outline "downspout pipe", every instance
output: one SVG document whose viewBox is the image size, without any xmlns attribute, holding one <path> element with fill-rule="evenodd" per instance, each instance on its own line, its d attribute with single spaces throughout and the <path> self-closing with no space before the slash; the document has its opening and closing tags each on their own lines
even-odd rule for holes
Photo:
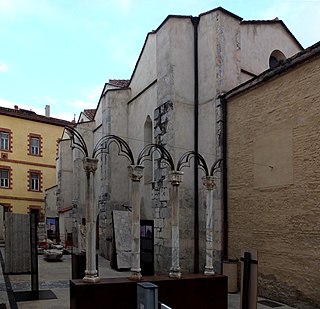
<svg viewBox="0 0 320 309">
<path fill-rule="evenodd" d="M 223 206 L 223 249 L 222 247 L 223 253 L 222 257 L 224 261 L 228 259 L 228 201 L 227 178 L 227 101 L 225 97 L 221 95 L 220 100 L 221 100 L 222 116 L 222 138 L 222 157 L 223 159 L 222 172 Z"/>
<path fill-rule="evenodd" d="M 200 17 L 191 17 L 192 22 L 194 31 L 194 151 L 198 154 L 199 146 L 199 91 L 198 68 L 198 28 Z M 198 190 L 199 192 L 198 179 L 198 164 L 197 160 L 194 160 L 194 273 L 199 273 L 199 197 Z"/>
</svg>

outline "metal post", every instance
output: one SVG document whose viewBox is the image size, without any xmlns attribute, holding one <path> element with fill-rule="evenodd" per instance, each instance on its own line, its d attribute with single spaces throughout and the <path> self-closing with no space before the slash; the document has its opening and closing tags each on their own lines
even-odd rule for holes
<svg viewBox="0 0 320 309">
<path fill-rule="evenodd" d="M 143 175 L 144 166 L 140 165 L 129 165 L 128 168 L 129 176 L 132 182 L 131 194 L 132 216 L 132 261 L 131 274 L 130 279 L 135 280 L 140 280 L 142 276 L 141 274 L 140 261 L 140 206 L 141 200 L 140 185 L 140 181 Z"/>
<path fill-rule="evenodd" d="M 206 262 L 204 274 L 207 275 L 214 275 L 215 273 L 213 267 L 213 222 L 214 218 L 213 213 L 213 196 L 214 180 L 213 176 L 205 176 L 202 178 L 203 182 L 204 187 L 205 185 L 206 191 Z"/>
<path fill-rule="evenodd" d="M 93 180 L 95 172 L 97 168 L 98 159 L 91 158 L 85 157 L 83 160 L 83 166 L 86 173 L 86 266 L 85 275 L 83 279 L 84 282 L 96 283 L 96 282 L 100 281 L 97 271 L 96 266 L 96 220 L 97 216 L 96 211 L 96 206 L 94 202 L 94 184 Z"/>
<path fill-rule="evenodd" d="M 35 213 L 31 213 L 30 216 L 30 235 L 31 257 L 31 298 L 34 299 L 38 300 L 39 298 L 39 285 L 38 268 L 38 264 L 37 243 L 37 217 Z"/>
<path fill-rule="evenodd" d="M 145 308 L 146 309 L 158 309 L 158 286 L 152 283 L 148 282 L 137 283 L 137 309 Z"/>
<path fill-rule="evenodd" d="M 170 197 L 171 205 L 171 214 L 172 236 L 172 262 L 170 270 L 169 276 L 173 278 L 180 278 L 181 276 L 179 261 L 179 186 L 182 181 L 182 177 L 184 173 L 180 171 L 169 171 L 169 182 L 171 182 L 171 193 Z"/>
<path fill-rule="evenodd" d="M 250 275 L 250 271 L 251 253 L 249 252 L 245 252 L 244 255 L 244 260 L 243 287 L 242 307 L 240 308 L 244 309 L 248 309 L 249 307 L 249 291 Z"/>
</svg>

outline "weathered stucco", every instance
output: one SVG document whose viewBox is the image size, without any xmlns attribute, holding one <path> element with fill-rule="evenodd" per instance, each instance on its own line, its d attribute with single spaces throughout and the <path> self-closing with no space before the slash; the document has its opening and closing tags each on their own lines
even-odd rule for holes
<svg viewBox="0 0 320 309">
<path fill-rule="evenodd" d="M 132 92 L 132 97 L 134 97 L 155 80 L 157 76 L 156 55 L 157 57 L 156 41 L 157 35 L 151 32 L 147 36 L 145 44 L 141 53 L 139 61 L 137 63 L 135 70 L 131 79 L 130 88 Z"/>
<path fill-rule="evenodd" d="M 154 135 L 155 141 L 165 146 L 170 152 L 176 163 L 183 153 L 194 149 L 194 93 L 195 89 L 194 70 L 194 26 L 191 18 L 172 16 L 148 37 L 129 85 L 132 90 L 127 109 L 128 117 L 128 141 L 136 156 L 144 145 L 144 125 L 149 115 L 154 122 Z M 254 72 L 262 72 L 269 62 L 269 57 L 275 46 L 290 56 L 298 50 L 296 42 L 278 23 L 252 25 L 257 28 L 258 47 L 254 45 L 247 46 L 252 38 L 250 32 L 241 31 L 242 27 L 250 28 L 250 25 L 242 25 L 240 19 L 221 10 L 216 10 L 200 16 L 198 30 L 199 106 L 199 151 L 206 159 L 210 167 L 220 154 L 216 150 L 217 133 L 216 104 L 215 99 L 217 95 L 234 87 L 241 82 L 242 61 L 248 62 L 252 59 L 251 50 L 255 48 L 268 51 L 255 56 L 259 66 Z M 166 272 L 170 263 L 170 208 L 166 168 L 155 161 L 153 200 L 153 212 L 150 214 L 150 206 L 145 203 L 151 199 L 143 198 L 142 209 L 147 218 L 155 219 L 155 266 L 157 272 Z M 185 175 L 180 191 L 181 205 L 180 217 L 181 259 L 182 271 L 193 272 L 194 228 L 193 167 L 184 169 Z M 222 245 L 222 213 L 221 194 L 215 190 L 215 232 L 214 247 L 216 251 L 215 258 L 215 266 L 220 268 Z M 204 190 L 200 184 L 199 218 L 200 222 L 200 268 L 203 269 L 205 256 L 204 247 L 205 218 L 204 213 Z M 274 27 L 276 34 L 271 44 L 269 38 L 262 40 Z M 144 193 L 151 192 L 145 184 Z M 246 45 L 243 52 L 242 44 Z M 260 30 L 265 26 L 267 30 Z"/>
<path fill-rule="evenodd" d="M 91 139 L 96 143 L 100 135 L 114 134 L 124 139 L 130 146 L 136 159 L 139 153 L 148 142 L 152 141 L 162 145 L 169 151 L 176 164 L 183 153 L 194 150 L 195 134 L 194 112 L 195 108 L 195 61 L 198 67 L 199 131 L 198 140 L 200 153 L 207 161 L 209 168 L 222 154 L 216 145 L 220 143 L 221 123 L 215 97 L 239 84 L 242 76 L 241 67 L 252 60 L 252 50 L 260 48 L 269 52 L 256 54 L 254 72 L 262 72 L 275 46 L 280 50 L 293 52 L 298 49 L 294 38 L 286 31 L 279 30 L 279 25 L 273 23 L 260 25 L 281 34 L 272 43 L 263 37 L 270 34 L 270 30 L 259 30 L 258 41 L 254 44 L 249 43 L 252 38 L 250 31 L 241 31 L 242 27 L 251 27 L 241 24 L 241 19 L 222 9 L 217 9 L 199 16 L 199 25 L 195 29 L 193 22 L 197 20 L 187 16 L 169 16 L 156 31 L 149 33 L 127 88 L 105 89 L 97 108 Z M 141 210 L 141 218 L 154 220 L 155 232 L 155 272 L 168 274 L 171 261 L 171 211 L 168 178 L 168 167 L 154 154 L 153 163 L 146 163 L 145 170 L 150 180 L 143 182 Z M 100 252 L 110 257 L 112 236 L 111 213 L 113 209 L 124 210 L 123 206 L 129 206 L 130 186 L 126 169 L 129 162 L 123 157 L 119 157 L 117 146 L 113 144 L 109 155 L 105 154 L 101 156 L 96 178 L 96 198 L 99 204 L 100 244 Z M 184 169 L 185 174 L 179 190 L 180 198 L 180 262 L 182 273 L 194 271 L 194 217 L 195 211 L 193 162 L 190 167 Z M 216 271 L 220 271 L 222 249 L 222 203 L 220 177 L 216 175 L 217 186 L 214 192 L 214 266 Z M 200 271 L 205 270 L 205 191 L 201 183 L 202 171 L 199 171 L 199 210 L 200 248 L 199 265 Z M 80 198 L 81 192 L 80 173 L 84 173 L 79 168 L 74 173 L 74 195 Z M 197 43 L 198 58 L 195 60 L 195 30 L 199 39 Z M 77 159 L 73 168 L 77 168 Z M 153 164 L 155 169 L 150 173 Z"/>
<path fill-rule="evenodd" d="M 45 190 L 45 211 L 46 217 L 57 217 L 57 206 L 56 208 L 57 202 L 57 185 L 54 186 L 49 188 Z"/>
<path fill-rule="evenodd" d="M 288 58 L 299 52 L 301 49 L 298 43 L 294 42 L 280 21 L 275 21 L 272 23 L 249 23 L 251 22 L 241 24 L 241 68 L 249 72 L 257 75 L 266 70 L 269 69 L 269 57 L 274 50 L 279 50 Z"/>
</svg>

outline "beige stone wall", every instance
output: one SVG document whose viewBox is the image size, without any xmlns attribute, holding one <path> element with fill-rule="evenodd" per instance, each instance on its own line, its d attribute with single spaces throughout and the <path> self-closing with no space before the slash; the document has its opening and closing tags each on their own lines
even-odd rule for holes
<svg viewBox="0 0 320 309">
<path fill-rule="evenodd" d="M 320 59 L 316 59 L 300 66 L 246 93 L 232 99 L 228 103 L 228 124 L 227 135 L 229 225 L 229 256 L 239 257 L 241 248 L 250 247 L 258 250 L 259 264 L 259 291 L 262 295 L 285 302 L 298 308 L 319 308 L 320 298 L 319 288 L 320 284 L 319 264 L 320 256 L 320 210 L 319 206 L 320 194 L 320 110 L 319 106 L 320 98 L 319 84 L 320 76 Z"/>
</svg>

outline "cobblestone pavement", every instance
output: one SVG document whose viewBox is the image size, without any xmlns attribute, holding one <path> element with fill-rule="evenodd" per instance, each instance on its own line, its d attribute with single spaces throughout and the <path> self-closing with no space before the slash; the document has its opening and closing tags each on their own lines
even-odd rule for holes
<svg viewBox="0 0 320 309">
<path fill-rule="evenodd" d="M 69 280 L 53 280 L 49 281 L 43 281 L 39 282 L 39 288 L 42 289 L 64 288 L 69 288 Z M 29 282 L 16 282 L 12 284 L 11 283 L 12 290 L 15 291 L 30 291 L 31 289 L 31 283 Z M 1 283 L 0 286 L 0 291 L 6 291 L 6 287 L 5 283 Z"/>
<path fill-rule="evenodd" d="M 62 261 L 63 262 L 48 262 L 41 257 L 40 255 L 38 260 L 39 276 L 39 284 L 40 290 L 51 290 L 57 298 L 51 299 L 31 301 L 22 301 L 16 302 L 13 296 L 13 292 L 31 291 L 31 275 L 29 274 L 4 276 L 0 266 L 0 304 L 6 304 L 6 309 L 70 309 L 69 282 L 71 278 L 71 255 L 64 255 Z M 99 257 L 98 266 L 99 264 L 99 273 L 101 278 L 122 277 L 126 277 L 131 273 L 127 272 L 118 272 L 110 268 L 109 263 L 106 259 Z M 240 309 L 240 296 L 238 292 L 237 294 L 228 294 L 228 309 Z M 291 307 L 272 301 L 269 306 L 259 303 L 259 301 L 269 301 L 259 297 L 257 309 L 269 309 L 274 307 L 281 309 L 290 309 Z M 2 256 L 4 256 L 4 248 L 1 248 Z M 11 287 L 11 290 L 8 290 L 8 280 Z"/>
<path fill-rule="evenodd" d="M 61 262 L 49 262 L 43 259 L 43 258 L 40 254 L 38 258 L 39 280 L 39 290 L 49 290 L 53 292 L 56 298 L 52 299 L 29 301 L 22 301 L 16 302 L 13 296 L 15 292 L 31 291 L 31 274 L 24 274 L 4 276 L 1 266 L 0 268 L 0 304 L 6 304 L 7 309 L 70 309 L 69 285 L 69 281 L 72 277 L 71 272 L 71 255 L 64 255 Z M 127 272 L 119 272 L 110 268 L 109 261 L 99 256 L 98 266 L 99 264 L 99 273 L 101 277 L 126 277 L 131 273 Z M 4 248 L 1 248 L 2 255 L 4 258 Z M 8 292 L 8 280 L 10 287 Z"/>
<path fill-rule="evenodd" d="M 288 306 L 275 301 L 266 299 L 259 297 L 258 299 L 257 308 L 260 309 L 269 309 L 273 308 L 282 309 L 293 309 L 295 308 L 291 307 Z M 239 293 L 235 294 L 230 294 L 229 292 L 228 297 L 228 309 L 238 309 L 241 307 L 240 304 L 240 295 Z"/>
</svg>

